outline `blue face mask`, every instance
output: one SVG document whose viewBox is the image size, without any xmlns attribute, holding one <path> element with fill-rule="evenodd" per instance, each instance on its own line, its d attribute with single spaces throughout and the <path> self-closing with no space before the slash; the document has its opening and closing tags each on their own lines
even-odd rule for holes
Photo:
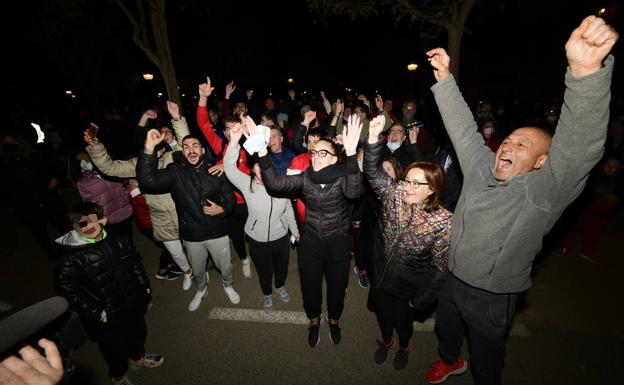
<svg viewBox="0 0 624 385">
<path fill-rule="evenodd" d="M 556 116 L 550 115 L 546 117 L 546 119 L 547 123 L 552 125 L 556 125 L 557 121 L 558 123 L 558 117 Z"/>
<path fill-rule="evenodd" d="M 388 142 L 387 145 L 388 148 L 393 152 L 397 150 L 401 145 L 401 143 L 397 142 Z"/>
</svg>

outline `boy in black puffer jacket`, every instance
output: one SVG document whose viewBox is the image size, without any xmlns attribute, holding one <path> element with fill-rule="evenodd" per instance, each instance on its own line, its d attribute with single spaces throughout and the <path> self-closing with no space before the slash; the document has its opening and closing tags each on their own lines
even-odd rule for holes
<svg viewBox="0 0 624 385">
<path fill-rule="evenodd" d="M 150 283 L 147 277 L 137 249 L 127 237 L 108 235 L 104 228 L 107 220 L 100 205 L 89 202 L 83 202 L 70 212 L 70 218 L 74 229 L 55 241 L 61 245 L 61 256 L 57 261 L 55 272 L 55 285 L 57 293 L 67 299 L 72 310 L 78 313 L 90 337 L 96 342 L 108 365 L 113 384 L 132 385 L 125 375 L 129 365 L 136 367 L 153 367 L 161 365 L 164 361 L 163 355 L 144 354 L 144 346 L 147 330 L 144 315 L 151 297 Z"/>
</svg>

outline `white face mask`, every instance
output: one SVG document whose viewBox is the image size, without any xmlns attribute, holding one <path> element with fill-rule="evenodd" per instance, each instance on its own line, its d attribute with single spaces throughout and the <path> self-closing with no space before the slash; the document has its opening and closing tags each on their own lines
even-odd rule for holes
<svg viewBox="0 0 624 385">
<path fill-rule="evenodd" d="M 85 171 L 89 171 L 93 170 L 93 166 L 91 162 L 85 160 L 81 160 L 80 162 L 80 166 L 81 170 Z"/>
<path fill-rule="evenodd" d="M 388 142 L 387 145 L 388 148 L 393 152 L 397 150 L 401 145 L 401 143 L 397 142 Z"/>
<path fill-rule="evenodd" d="M 484 129 L 483 127 L 483 132 L 484 136 L 489 137 L 494 133 L 495 129 L 494 127 L 485 127 Z"/>
<path fill-rule="evenodd" d="M 170 148 L 173 149 L 177 146 L 177 142 L 174 138 L 171 142 L 172 143 L 169 143 Z"/>
</svg>

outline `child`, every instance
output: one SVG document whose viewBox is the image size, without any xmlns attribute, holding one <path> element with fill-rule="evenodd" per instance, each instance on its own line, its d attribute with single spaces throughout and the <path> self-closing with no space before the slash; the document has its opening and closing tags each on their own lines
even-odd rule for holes
<svg viewBox="0 0 624 385">
<path fill-rule="evenodd" d="M 70 212 L 70 219 L 74 229 L 55 241 L 62 246 L 55 272 L 55 284 L 57 292 L 68 300 L 71 309 L 78 313 L 90 337 L 96 342 L 108 365 L 112 384 L 132 385 L 126 376 L 129 364 L 133 367 L 157 367 L 165 361 L 163 355 L 144 354 L 144 346 L 147 330 L 144 315 L 151 297 L 150 285 L 137 250 L 129 238 L 122 236 L 108 235 L 104 227 L 107 221 L 100 206 L 90 202 L 83 202 Z"/>
</svg>

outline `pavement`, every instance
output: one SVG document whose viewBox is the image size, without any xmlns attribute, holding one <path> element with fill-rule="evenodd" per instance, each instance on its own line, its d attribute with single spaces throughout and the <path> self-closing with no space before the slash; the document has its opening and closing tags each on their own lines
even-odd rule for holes
<svg viewBox="0 0 624 385">
<path fill-rule="evenodd" d="M 267 315 L 261 310 L 262 296 L 255 270 L 251 279 L 243 278 L 240 259 L 234 254 L 235 287 L 242 299 L 238 305 L 231 305 L 222 289 L 218 272 L 210 270 L 209 294 L 196 312 L 186 310 L 195 290 L 183 291 L 181 280 L 165 281 L 154 279 L 158 263 L 158 251 L 141 233 L 135 232 L 135 242 L 140 251 L 153 288 L 153 305 L 146 316 L 149 330 L 146 346 L 148 352 L 165 354 L 165 362 L 161 367 L 128 372 L 129 378 L 136 384 L 360 384 L 425 384 L 424 374 L 437 356 L 437 340 L 433 331 L 434 317 L 416 325 L 408 366 L 400 372 L 392 368 L 392 354 L 384 365 L 374 363 L 375 340 L 379 334 L 374 314 L 366 309 L 367 291 L 358 285 L 354 274 L 350 274 L 344 314 L 341 320 L 343 339 L 339 345 L 333 345 L 329 339 L 327 326 L 321 328 L 321 342 L 314 350 L 307 345 L 306 319 L 303 310 L 295 252 L 291 253 L 288 278 L 286 284 L 292 301 L 283 304 L 275 293 L 273 314 Z M 577 247 L 562 257 L 554 251 L 544 251 L 534 266 L 532 287 L 521 298 L 508 341 L 503 379 L 505 384 L 610 384 L 616 382 L 624 357 L 623 291 L 622 276 L 623 263 L 620 243 L 623 236 L 624 216 L 621 212 L 604 230 L 600 243 L 600 252 L 607 262 L 594 266 L 578 256 Z M 10 210 L 2 209 L 0 213 L 0 258 L 5 262 L 0 274 L 0 299 L 14 303 L 17 310 L 54 295 L 51 266 L 26 227 L 19 223 Z M 76 371 L 71 384 L 110 385 L 105 364 L 95 344 L 90 341 L 75 353 Z M 451 377 L 446 383 L 454 385 L 472 384 L 472 377 L 468 371 L 463 376 Z M 469 360 L 468 348 L 465 342 L 462 356 Z"/>
</svg>

